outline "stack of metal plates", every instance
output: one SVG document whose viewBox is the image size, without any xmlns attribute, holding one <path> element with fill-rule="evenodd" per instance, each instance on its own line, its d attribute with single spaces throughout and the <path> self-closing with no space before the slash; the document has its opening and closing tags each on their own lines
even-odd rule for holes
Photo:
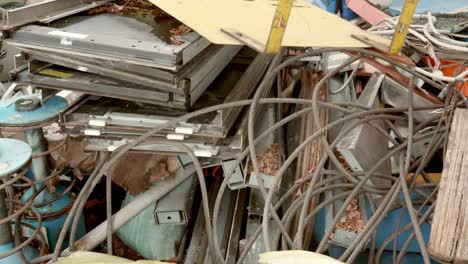
<svg viewBox="0 0 468 264">
<path fill-rule="evenodd" d="M 67 0 L 4 0 L 0 2 L 0 11 L 1 15 L 0 20 L 0 30 L 6 30 L 34 22 L 41 22 L 46 23 L 99 6 L 111 1 L 112 0 L 83 0 L 79 1 Z"/>
<path fill-rule="evenodd" d="M 86 149 L 92 151 L 112 151 L 118 147 L 138 137 L 147 132 L 152 128 L 169 122 L 188 113 L 184 111 L 117 99 L 94 96 L 87 96 L 71 107 L 61 115 L 62 128 L 65 133 L 72 135 L 86 136 L 88 140 L 85 141 Z M 226 123 L 222 123 L 222 112 L 218 111 L 180 122 L 163 130 L 146 140 L 143 145 L 135 149 L 157 152 L 177 153 L 182 150 L 164 143 L 164 141 L 175 141 L 183 143 L 193 150 L 197 156 L 208 157 L 220 157 L 231 158 L 243 148 L 246 140 L 244 129 L 234 127 L 230 134 Z M 232 118 L 236 118 L 240 113 L 231 112 Z M 247 117 L 243 114 L 240 119 Z"/>
<path fill-rule="evenodd" d="M 22 52 L 15 57 L 17 66 L 11 73 L 13 80 L 38 87 L 81 92 L 86 95 L 60 114 L 60 124 L 65 134 L 85 137 L 85 149 L 91 151 L 112 151 L 157 127 L 196 110 L 220 104 L 249 99 L 262 79 L 273 58 L 269 55 L 249 53 L 249 63 L 230 63 L 243 47 L 214 45 L 193 31 L 180 36 L 176 44 L 172 43 L 171 30 L 182 25 L 179 21 L 168 17 L 157 17 L 150 11 L 141 10 L 123 14 L 76 15 L 55 21 L 47 25 L 29 25 L 13 31 L 5 41 Z M 177 141 L 191 148 L 198 157 L 213 157 L 225 160 L 233 159 L 246 145 L 247 115 L 244 108 L 226 108 L 176 123 L 151 136 L 133 149 L 138 150 L 173 154 L 185 152 L 170 143 Z"/>
<path fill-rule="evenodd" d="M 149 131 L 153 128 L 171 121 L 190 112 L 231 101 L 235 98 L 248 99 L 252 94 L 256 85 L 265 72 L 270 60 L 268 56 L 260 55 L 249 65 L 230 63 L 203 94 L 190 111 L 180 110 L 149 104 L 100 96 L 90 95 L 84 97 L 61 114 L 60 118 L 63 131 L 68 134 L 87 137 L 84 143 L 86 151 L 112 151 Z M 227 109 L 209 113 L 176 123 L 153 135 L 135 148 L 135 150 L 177 154 L 185 151 L 168 143 L 176 141 L 184 144 L 193 150 L 198 157 L 214 157 L 226 160 L 232 159 L 246 147 L 247 110 L 227 111 Z M 247 87 L 241 84 L 255 75 L 254 85 Z"/>
<path fill-rule="evenodd" d="M 92 16 L 76 16 L 57 21 L 48 26 L 29 25 L 16 31 L 5 41 L 21 50 L 27 62 L 27 67 L 22 66 L 15 70 L 14 74 L 19 81 L 41 87 L 85 92 L 85 93 L 159 105 L 185 110 L 192 106 L 201 95 L 238 52 L 241 46 L 221 46 L 213 45 L 193 31 L 183 36 L 178 44 L 171 44 L 169 30 L 181 24 L 172 18 L 158 19 L 149 11 L 139 11 L 126 15 L 103 14 Z"/>
</svg>

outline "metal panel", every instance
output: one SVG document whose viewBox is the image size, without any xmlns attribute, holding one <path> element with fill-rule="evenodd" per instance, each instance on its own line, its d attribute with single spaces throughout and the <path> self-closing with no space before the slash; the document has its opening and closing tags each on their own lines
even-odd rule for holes
<svg viewBox="0 0 468 264">
<path fill-rule="evenodd" d="M 213 145 L 200 143 L 201 144 L 193 143 L 183 143 L 193 151 L 197 157 L 215 157 L 227 160 L 235 158 L 241 151 L 234 149 L 224 146 Z M 131 142 L 131 139 L 125 138 L 117 139 L 101 138 L 88 136 L 84 141 L 84 147 L 86 151 L 113 151 L 119 147 L 128 143 Z M 136 147 L 132 150 L 146 151 L 154 153 L 171 154 L 185 154 L 184 150 L 182 150 L 170 144 L 161 143 L 161 140 L 154 141 L 148 140 Z"/>
<path fill-rule="evenodd" d="M 195 191 L 196 187 L 196 177 L 192 177 L 191 179 L 187 181 L 180 185 L 169 193 L 156 203 L 156 205 L 154 208 L 154 214 L 155 224 L 163 225 L 166 224 L 188 224 L 188 218 L 190 215 Z"/>
<path fill-rule="evenodd" d="M 75 107 L 71 108 L 63 114 L 63 122 L 64 126 L 69 127 L 76 131 L 82 131 L 88 128 L 94 128 L 98 129 L 104 133 L 109 133 L 117 136 L 120 134 L 129 134 L 140 135 L 154 127 L 163 124 L 187 113 L 188 112 L 149 105 L 145 106 L 125 101 L 113 100 L 115 104 L 105 104 L 106 99 L 102 98 L 92 100 L 88 97 Z M 178 134 L 188 137 L 192 137 L 197 136 L 211 138 L 220 138 L 224 136 L 224 129 L 223 124 L 219 124 L 216 119 L 217 115 L 213 115 L 201 120 L 194 119 L 181 122 L 174 126 L 168 127 L 160 132 L 161 135 Z M 127 106 L 122 104 L 127 102 Z"/>
<path fill-rule="evenodd" d="M 51 88 L 82 91 L 87 93 L 156 104 L 181 109 L 185 109 L 193 105 L 202 94 L 224 69 L 240 49 L 236 46 L 211 46 L 197 58 L 184 67 L 181 74 L 164 71 L 158 71 L 167 78 L 172 75 L 172 80 L 166 81 L 158 80 L 158 78 L 146 76 L 136 73 L 114 68 L 106 68 L 101 65 L 83 61 L 82 59 L 72 59 L 52 53 L 47 53 L 28 50 L 29 54 L 33 54 L 33 58 L 29 63 L 29 74 L 21 73 L 16 74 L 21 81 L 40 86 Z M 147 68 L 149 72 L 158 73 L 151 68 L 138 66 L 134 69 Z M 46 74 L 52 70 L 54 74 Z M 102 85 L 107 83 L 112 85 Z"/>
<path fill-rule="evenodd" d="M 408 89 L 398 83 L 387 77 L 383 81 L 382 87 L 383 99 L 384 102 L 394 107 L 408 107 Z M 414 111 L 414 119 L 418 122 L 423 122 L 430 119 L 434 118 L 440 115 L 440 113 L 436 111 L 430 110 L 426 110 L 422 111 Z M 413 106 L 418 107 L 430 106 L 434 105 L 433 103 L 420 96 L 416 92 L 413 95 Z"/>
<path fill-rule="evenodd" d="M 228 187 L 232 190 L 240 189 L 241 188 L 245 187 L 244 180 L 244 175 L 243 170 L 240 163 L 238 165 L 236 160 L 230 160 L 228 161 L 224 161 L 222 164 L 223 170 L 226 175 L 227 170 L 228 171 L 232 171 L 234 169 L 234 171 L 232 174 L 230 179 L 228 183 Z M 235 170 L 234 168 L 236 165 Z"/>
<path fill-rule="evenodd" d="M 208 242 L 207 233 L 205 229 L 205 223 L 204 210 L 202 206 L 200 206 L 197 214 L 194 220 L 195 222 L 194 227 L 192 233 L 191 240 L 187 249 L 184 261 L 181 261 L 181 263 L 190 264 L 200 263 L 204 263 L 205 260 L 208 253 Z M 221 178 L 217 177 L 207 178 L 208 200 L 210 207 L 211 211 L 221 183 Z"/>
<path fill-rule="evenodd" d="M 38 62 L 46 62 L 54 65 L 58 65 L 84 72 L 92 73 L 111 78 L 129 82 L 135 83 L 156 89 L 189 95 L 195 92 L 199 96 L 227 65 L 237 53 L 241 47 L 233 46 L 223 46 L 211 45 L 198 56 L 176 72 L 121 62 L 101 59 L 72 56 L 63 56 L 62 54 L 51 52 L 45 52 L 32 49 L 23 49 L 23 53 L 31 57 L 29 67 L 30 72 L 36 72 Z"/>
<path fill-rule="evenodd" d="M 118 236 L 129 246 L 147 259 L 172 259 L 178 257 L 178 249 L 177 244 L 180 244 L 186 234 L 188 225 L 187 218 L 191 213 L 194 195 L 196 187 L 196 177 L 193 175 L 166 195 L 151 206 L 146 209 L 117 231 Z M 131 202 L 135 197 L 128 195 L 123 203 L 123 207 Z"/>
<path fill-rule="evenodd" d="M 218 213 L 218 219 L 217 224 L 218 236 L 217 238 L 220 244 L 221 253 L 225 256 L 227 249 L 230 237 L 230 233 L 232 226 L 232 222 L 235 209 L 236 205 L 236 201 L 237 191 L 225 190 L 222 197 L 220 209 Z M 212 258 L 212 254 L 210 249 L 208 248 L 204 263 L 205 264 L 219 263 L 214 259 Z M 210 203 L 214 205 L 214 202 Z"/>
<path fill-rule="evenodd" d="M 0 2 L 0 11 L 1 15 L 0 30 L 6 30 L 33 22 L 43 22 L 47 23 L 57 19 L 72 15 L 89 9 L 97 7 L 111 1 L 112 0 L 80 0 L 82 1 L 74 0 L 26 0 L 22 1 L 18 0 L 13 0 L 9 1 L 4 1 Z"/>
<path fill-rule="evenodd" d="M 168 108 L 168 102 L 165 107 L 150 105 L 146 105 L 118 99 L 88 96 L 70 107 L 62 115 L 62 123 L 67 133 L 76 134 L 82 134 L 85 129 L 98 129 L 101 133 L 116 137 L 121 136 L 139 136 L 154 127 L 166 123 L 189 112 Z M 206 142 L 214 143 L 223 138 L 231 138 L 231 140 L 219 143 L 230 147 L 240 149 L 245 145 L 245 135 L 243 126 L 232 125 L 229 127 L 223 122 L 222 113 L 218 111 L 184 121 L 160 131 L 159 136 L 180 136 L 181 140 L 204 137 Z M 195 106 L 199 109 L 219 104 L 231 98 L 238 91 L 232 89 L 239 76 L 242 76 L 242 71 L 233 67 L 229 66 L 205 93 Z M 241 125 L 247 118 L 247 111 L 230 111 L 223 116 L 229 120 L 240 115 Z M 239 97 L 244 100 L 249 97 Z M 90 90 L 92 86 L 87 85 Z"/>
<path fill-rule="evenodd" d="M 337 149 L 344 158 L 353 171 L 367 171 L 373 167 L 379 159 L 387 154 L 389 150 L 388 145 L 389 140 L 373 126 L 369 124 L 363 124 L 354 128 L 345 135 L 343 137 L 337 145 Z M 358 104 L 368 107 L 378 108 L 380 104 L 378 96 L 378 92 L 385 76 L 381 74 L 373 74 L 358 100 Z M 371 181 L 375 187 L 386 187 L 390 186 L 391 182 L 382 178 L 372 177 Z M 378 168 L 377 172 L 391 176 L 391 161 L 389 159 Z M 383 128 L 385 127 L 383 122 L 373 121 L 373 125 L 379 126 Z M 344 126 L 342 131 L 349 128 L 351 122 Z"/>
<path fill-rule="evenodd" d="M 170 93 L 132 84 L 114 80 L 108 78 L 90 74 L 77 71 L 69 71 L 60 69 L 59 72 L 53 68 L 47 68 L 50 70 L 67 75 L 67 79 L 49 75 L 29 73 L 26 71 L 21 72 L 16 75 L 18 81 L 24 83 L 30 84 L 45 88 L 49 88 L 62 90 L 63 89 L 101 95 L 104 96 L 110 96 L 123 99 L 130 99 L 134 101 L 173 107 L 174 108 L 185 109 L 185 104 L 182 104 L 170 101 Z"/>
<path fill-rule="evenodd" d="M 229 239 L 229 242 L 226 254 L 226 264 L 232 264 L 236 263 L 239 247 L 239 239 L 241 235 L 242 225 L 245 213 L 245 208 L 248 196 L 248 190 L 242 189 L 237 192 L 237 196 L 234 214 L 232 223 L 231 227 L 231 231 Z"/>
<path fill-rule="evenodd" d="M 28 68 L 30 73 L 37 73 L 44 68 L 45 65 L 49 65 L 52 67 L 58 67 L 63 66 L 70 70 L 74 69 L 74 70 L 86 73 L 91 73 L 108 78 L 120 80 L 129 83 L 133 83 L 149 87 L 153 89 L 163 90 L 169 92 L 184 93 L 186 84 L 179 82 L 177 83 L 157 80 L 157 77 L 148 77 L 133 73 L 111 68 L 104 68 L 103 65 L 90 63 L 80 59 L 72 59 L 56 53 L 46 53 L 38 51 L 25 49 L 24 51 L 27 57 L 32 55 L 32 59 L 29 60 Z"/>
<path fill-rule="evenodd" d="M 207 47 L 210 43 L 193 31 L 182 37 L 183 45 L 172 45 L 163 40 L 156 30 L 158 24 L 154 24 L 154 19 L 141 22 L 137 18 L 107 14 L 102 14 L 97 16 L 85 17 L 76 17 L 68 18 L 66 22 L 57 22 L 49 27 L 32 25 L 24 27 L 13 33 L 7 41 L 15 46 L 56 52 L 67 54 L 106 59 L 124 60 L 131 61 L 136 64 L 174 70 L 187 63 Z M 152 17 L 150 12 L 146 17 Z"/>
<path fill-rule="evenodd" d="M 253 234 L 256 232 L 257 228 L 261 228 L 262 224 L 262 219 L 264 207 L 264 200 L 261 193 L 259 189 L 252 189 L 250 193 L 247 222 L 246 229 L 245 240 L 240 242 L 240 251 L 243 251 L 243 247 L 247 240 L 252 239 Z M 254 243 L 250 249 L 245 259 L 244 263 L 259 263 L 259 255 L 266 252 L 266 247 L 262 236 L 258 236 Z M 274 222 L 270 220 L 269 230 L 270 234 L 275 234 L 279 230 Z M 272 203 L 275 204 L 277 201 L 277 197 L 276 193 L 273 197 Z"/>
</svg>

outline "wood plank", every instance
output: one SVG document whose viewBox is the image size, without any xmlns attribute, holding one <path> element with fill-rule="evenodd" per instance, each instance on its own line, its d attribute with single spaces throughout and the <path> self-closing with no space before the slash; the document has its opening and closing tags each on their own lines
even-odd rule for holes
<svg viewBox="0 0 468 264">
<path fill-rule="evenodd" d="M 463 263 L 468 263 L 468 198 L 467 200 L 468 181 L 468 110 L 464 109 L 456 109 L 450 132 L 448 146 L 444 163 L 444 167 L 439 187 L 437 202 L 432 224 L 429 245 L 429 251 L 434 257 L 448 262 Z"/>
<path fill-rule="evenodd" d="M 266 46 L 273 19 L 278 2 L 266 0 L 205 0 L 201 2 L 197 0 L 149 0 L 154 4 L 188 26 L 213 43 L 227 45 L 239 45 L 243 43 L 222 31 L 221 29 L 234 29 L 244 36 L 247 36 L 262 46 Z M 390 40 L 369 32 L 364 31 L 351 23 L 337 16 L 301 0 L 295 0 L 282 42 L 282 47 L 368 47 L 368 45 L 351 37 L 351 34 L 360 34 L 376 41 L 390 44 Z"/>
</svg>

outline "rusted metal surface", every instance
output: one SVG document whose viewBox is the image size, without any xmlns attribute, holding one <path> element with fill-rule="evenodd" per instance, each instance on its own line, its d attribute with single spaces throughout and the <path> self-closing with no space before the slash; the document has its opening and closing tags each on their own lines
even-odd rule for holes
<svg viewBox="0 0 468 264">
<path fill-rule="evenodd" d="M 67 142 L 67 143 L 60 147 L 54 152 L 50 154 L 51 167 L 55 170 L 60 170 L 68 166 L 72 169 L 74 175 L 81 179 L 83 178 L 83 174 L 89 173 L 94 169 L 97 159 L 98 154 L 94 152 L 85 152 L 84 148 L 82 143 L 83 137 L 70 137 Z M 61 141 L 48 141 L 48 149 L 54 149 L 58 145 L 62 143 Z"/>
<path fill-rule="evenodd" d="M 323 153 L 323 145 L 317 140 L 307 146 L 299 159 L 299 173 L 297 181 L 301 181 L 305 177 L 314 171 L 319 163 Z M 315 86 L 322 77 L 322 73 L 311 71 L 302 71 L 301 76 L 301 82 L 302 88 L 300 97 L 304 99 L 312 99 Z M 300 141 L 301 143 L 316 132 L 318 128 L 314 124 L 314 117 L 312 111 L 303 116 L 301 120 Z M 324 127 L 328 119 L 326 110 L 322 109 L 320 112 L 320 123 Z M 306 228 L 305 233 L 305 242 L 306 244 L 310 243 L 312 236 L 312 228 Z M 324 101 L 326 97 L 326 93 L 325 89 L 321 89 L 319 96 L 319 100 Z M 309 212 L 313 211 L 317 204 L 317 199 L 311 200 Z M 307 188 L 305 185 L 303 191 Z M 313 224 L 309 225 L 313 227 Z"/>
<path fill-rule="evenodd" d="M 112 177 L 113 181 L 130 193 L 132 195 L 136 195 L 146 190 L 149 183 L 163 181 L 176 171 L 180 166 L 176 156 L 171 156 L 146 153 L 131 152 L 122 156 L 118 162 L 110 169 L 109 174 Z"/>
</svg>

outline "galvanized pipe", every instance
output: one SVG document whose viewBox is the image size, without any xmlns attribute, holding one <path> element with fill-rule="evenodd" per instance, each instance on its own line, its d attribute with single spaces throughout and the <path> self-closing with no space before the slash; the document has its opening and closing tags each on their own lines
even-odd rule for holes
<svg viewBox="0 0 468 264">
<path fill-rule="evenodd" d="M 38 155 L 47 151 L 47 147 L 42 128 L 36 129 L 28 130 L 24 132 L 25 140 L 29 145 L 32 149 L 32 155 Z M 32 159 L 31 169 L 33 176 L 34 181 L 40 181 L 48 177 L 50 172 L 48 160 L 47 155 L 43 155 L 36 158 Z M 36 202 L 40 203 L 45 201 L 45 191 L 43 191 L 37 195 Z M 41 183 L 36 186 L 37 189 L 41 189 L 43 183 Z"/>
<path fill-rule="evenodd" d="M 138 196 L 126 206 L 120 209 L 117 213 L 112 216 L 112 231 L 114 232 L 127 223 L 133 218 L 167 194 L 176 187 L 192 176 L 195 170 L 192 166 L 191 168 L 180 169 L 176 175 L 172 178 L 159 183 L 142 194 Z M 96 247 L 106 239 L 107 222 L 106 220 L 75 243 L 75 250 L 84 251 L 90 251 Z M 69 251 L 68 247 L 65 252 Z"/>
<path fill-rule="evenodd" d="M 47 147 L 46 143 L 42 129 L 31 129 L 33 130 L 28 130 L 24 132 L 25 137 L 25 141 L 29 144 L 32 149 L 32 155 L 38 155 L 42 153 L 47 151 Z M 49 176 L 49 165 L 48 160 L 46 155 L 44 155 L 33 159 L 31 168 L 33 175 L 34 180 L 37 181 L 41 180 Z"/>
</svg>

